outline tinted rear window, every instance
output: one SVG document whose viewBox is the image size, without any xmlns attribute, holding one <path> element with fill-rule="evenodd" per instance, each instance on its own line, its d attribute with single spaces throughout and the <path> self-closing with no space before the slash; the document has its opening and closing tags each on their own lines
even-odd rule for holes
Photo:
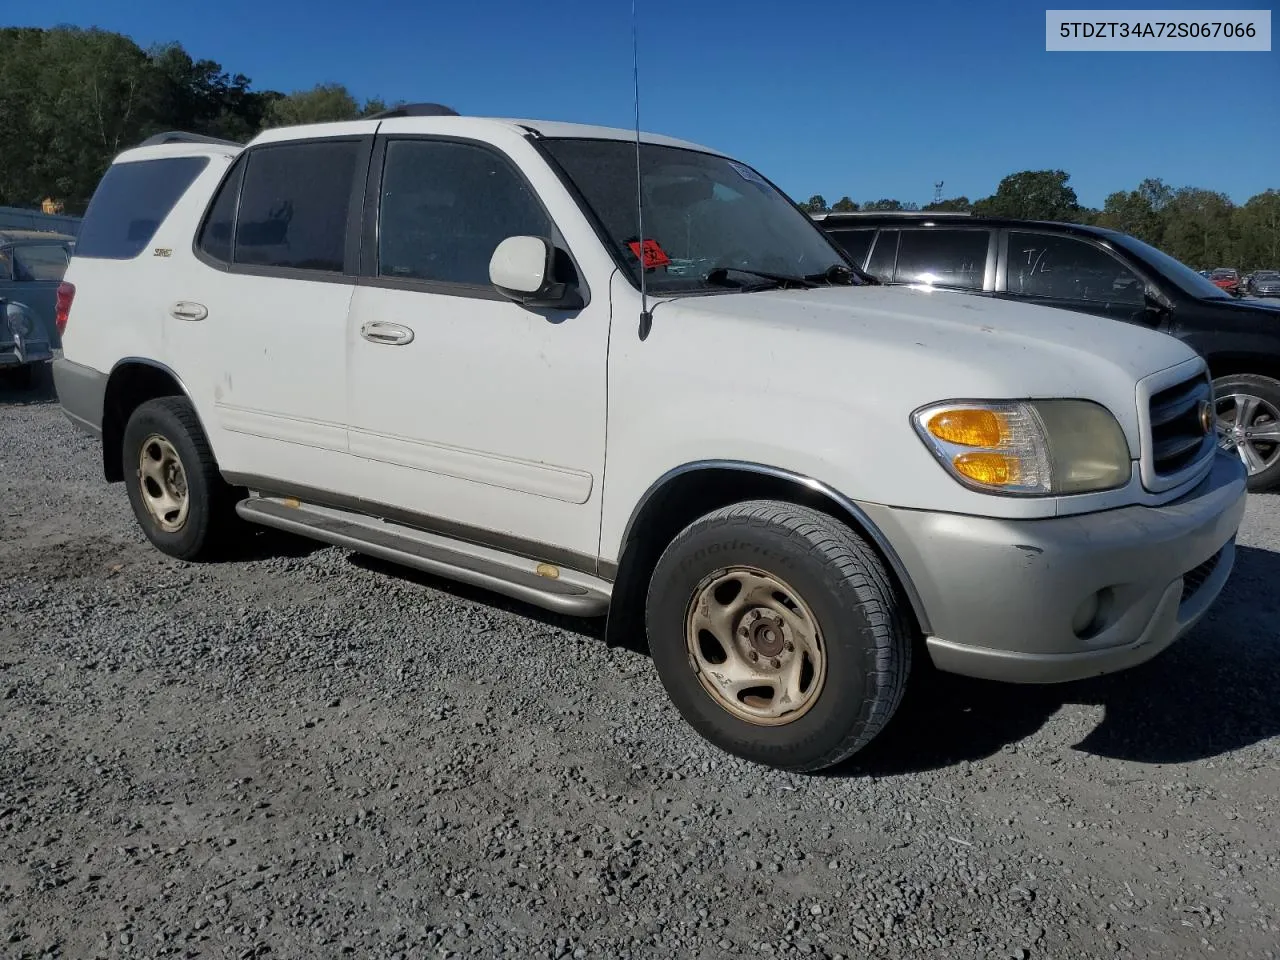
<svg viewBox="0 0 1280 960">
<path fill-rule="evenodd" d="M 874 228 L 852 230 L 832 230 L 831 235 L 844 249 L 859 266 L 863 265 L 875 233 Z"/>
<path fill-rule="evenodd" d="M 209 162 L 207 157 L 179 157 L 115 164 L 109 168 L 94 193 L 83 220 L 75 252 L 76 258 L 132 259 L 145 248 L 182 195 Z"/>
<path fill-rule="evenodd" d="M 288 143 L 257 148 L 250 152 L 236 220 L 233 262 L 238 265 L 334 272 L 342 272 L 350 200 L 362 146 L 357 140 Z"/>
</svg>

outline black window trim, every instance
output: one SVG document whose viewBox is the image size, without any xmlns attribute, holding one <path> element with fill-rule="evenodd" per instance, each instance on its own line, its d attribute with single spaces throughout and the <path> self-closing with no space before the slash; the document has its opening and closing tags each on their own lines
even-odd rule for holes
<svg viewBox="0 0 1280 960">
<path fill-rule="evenodd" d="M 591 303 L 591 290 L 581 266 L 545 201 L 518 163 L 504 150 L 491 142 L 473 137 L 397 132 L 376 134 L 372 148 L 363 201 L 364 214 L 360 230 L 357 285 L 366 287 L 414 291 L 462 298 L 499 301 L 518 305 L 489 284 L 473 284 L 412 278 L 383 277 L 378 275 L 378 260 L 381 201 L 388 145 L 393 141 L 420 141 L 457 144 L 481 149 L 491 154 L 523 183 L 551 226 L 551 242 L 568 260 L 574 275 L 573 285 L 582 300 L 558 309 L 583 310 Z"/>
<path fill-rule="evenodd" d="M 951 283 L 936 283 L 928 285 L 936 288 L 961 292 L 978 293 L 994 291 L 998 272 L 998 263 L 1001 239 L 998 229 L 990 225 L 963 223 L 955 224 L 949 222 L 930 224 L 903 224 L 880 228 L 899 230 L 899 242 L 895 254 L 892 285 L 912 285 L 919 281 L 901 280 L 897 279 L 898 263 L 901 253 L 901 237 L 909 232 L 914 233 L 945 230 L 950 231 L 985 232 L 989 235 L 982 284 L 979 288 L 967 287 Z"/>
<path fill-rule="evenodd" d="M 355 285 L 360 261 L 361 224 L 364 214 L 363 208 L 374 138 L 373 133 L 284 139 L 248 147 L 234 158 L 212 192 L 192 238 L 192 250 L 197 259 L 206 265 L 223 273 L 253 276 Z M 243 190 L 252 156 L 263 151 L 305 144 L 318 144 L 356 141 L 360 146 L 352 179 L 344 238 L 344 263 L 342 271 L 329 271 L 235 263 L 235 239 Z M 227 263 L 209 255 L 200 248 L 200 240 L 222 189 L 242 163 L 247 174 L 241 180 L 234 209 L 230 250 L 232 261 Z"/>
<path fill-rule="evenodd" d="M 1009 235 L 1014 232 L 1078 241 L 1101 251 L 1115 260 L 1122 266 L 1138 277 L 1147 295 L 1152 296 L 1168 309 L 1172 309 L 1172 302 L 1144 264 L 1137 263 L 1134 258 L 1125 256 L 1110 244 L 1099 238 L 1074 232 L 1049 229 L 1029 226 L 1002 226 L 999 231 L 999 255 L 994 292 L 1020 299 L 1034 299 L 1027 296 L 1012 293 L 1007 285 Z M 1040 297 L 1035 299 L 1067 301 L 1057 298 Z"/>
<path fill-rule="evenodd" d="M 883 226 L 876 228 L 875 235 L 865 257 L 865 261 L 869 273 L 872 258 L 875 254 L 886 232 L 894 234 L 894 246 L 891 266 L 888 272 L 889 279 L 883 280 L 877 277 L 877 281 L 884 285 L 896 285 L 896 281 L 892 278 L 896 276 L 898 252 L 900 244 L 901 230 L 896 226 Z"/>
</svg>

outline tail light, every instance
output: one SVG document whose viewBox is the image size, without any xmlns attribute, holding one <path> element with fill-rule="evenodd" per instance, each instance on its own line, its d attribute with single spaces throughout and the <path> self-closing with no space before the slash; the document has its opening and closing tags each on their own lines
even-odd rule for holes
<svg viewBox="0 0 1280 960">
<path fill-rule="evenodd" d="M 69 318 L 69 313 L 75 293 L 75 287 L 72 283 L 64 281 L 59 284 L 56 295 L 55 318 L 55 326 L 60 336 L 64 334 Z"/>
</svg>

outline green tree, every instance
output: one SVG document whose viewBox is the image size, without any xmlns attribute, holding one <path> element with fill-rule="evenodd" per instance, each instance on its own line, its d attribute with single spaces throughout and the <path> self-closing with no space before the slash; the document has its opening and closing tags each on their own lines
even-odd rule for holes
<svg viewBox="0 0 1280 960">
<path fill-rule="evenodd" d="M 972 204 L 965 195 L 960 197 L 945 199 L 927 204 L 923 207 L 923 211 L 936 212 L 972 212 Z"/>
<path fill-rule="evenodd" d="M 1081 210 L 1076 193 L 1068 184 L 1069 174 L 1061 170 L 1029 170 L 1009 175 L 1001 180 L 995 193 L 974 203 L 973 211 L 978 214 L 1040 220 L 1075 221 L 1081 216 Z"/>
<path fill-rule="evenodd" d="M 352 120 L 360 116 L 360 105 L 344 85 L 336 83 L 324 83 L 307 90 L 293 92 L 273 101 L 266 110 L 266 124 L 272 127 Z"/>
<path fill-rule="evenodd" d="M 904 209 L 903 203 L 895 199 L 882 199 L 868 202 L 863 206 L 863 210 L 881 212 L 900 211 Z"/>
<path fill-rule="evenodd" d="M 831 208 L 833 212 L 855 212 L 859 210 L 859 204 L 854 201 L 847 195 L 840 198 Z"/>
<path fill-rule="evenodd" d="M 1163 212 L 1165 222 L 1162 249 L 1182 262 L 1197 268 L 1210 268 L 1232 265 L 1235 252 L 1232 231 L 1233 204 L 1225 194 L 1204 189 L 1185 187 L 1175 191 Z"/>
<path fill-rule="evenodd" d="M 804 211 L 810 213 L 816 213 L 827 212 L 829 209 L 823 195 L 814 195 L 807 201 L 797 204 Z"/>
<path fill-rule="evenodd" d="M 1233 231 L 1237 243 L 1235 260 L 1240 269 L 1248 271 L 1263 268 L 1280 269 L 1280 190 L 1270 189 L 1252 197 L 1244 204 L 1236 208 L 1232 213 Z"/>
</svg>

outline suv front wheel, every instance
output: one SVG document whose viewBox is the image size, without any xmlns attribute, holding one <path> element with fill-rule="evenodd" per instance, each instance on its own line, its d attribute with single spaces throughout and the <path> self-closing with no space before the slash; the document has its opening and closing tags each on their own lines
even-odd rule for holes
<svg viewBox="0 0 1280 960">
<path fill-rule="evenodd" d="M 873 550 L 847 526 L 816 510 L 780 501 L 751 501 L 728 506 L 700 518 L 675 537 L 658 561 L 648 591 L 646 618 L 651 654 L 665 689 L 684 719 L 707 740 L 726 751 L 753 762 L 796 772 L 815 771 L 835 764 L 863 748 L 883 729 L 900 703 L 910 669 L 913 637 L 909 619 L 887 570 Z"/>
<path fill-rule="evenodd" d="M 183 397 L 163 397 L 139 404 L 128 420 L 123 437 L 124 477 L 133 512 L 149 541 L 166 555 L 189 561 L 210 559 L 222 552 L 232 531 L 240 529 L 232 489 L 221 477 L 206 437 L 190 401 Z"/>
</svg>

